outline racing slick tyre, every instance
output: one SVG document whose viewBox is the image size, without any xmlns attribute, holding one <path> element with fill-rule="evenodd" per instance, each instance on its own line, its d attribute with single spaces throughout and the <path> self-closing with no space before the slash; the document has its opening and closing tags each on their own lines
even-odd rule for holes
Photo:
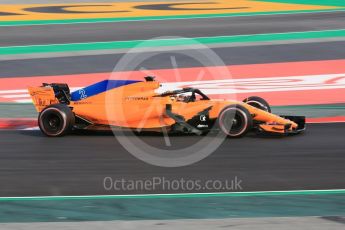
<svg viewBox="0 0 345 230">
<path fill-rule="evenodd" d="M 253 119 L 249 111 L 244 107 L 240 105 L 230 105 L 226 107 L 220 112 L 218 119 L 218 125 L 221 131 L 229 137 L 235 138 L 239 137 L 243 137 L 247 132 L 251 130 L 253 126 Z"/>
<path fill-rule="evenodd" d="M 243 102 L 252 106 L 256 108 L 258 108 L 267 112 L 271 113 L 271 109 L 269 103 L 265 100 L 263 98 L 256 96 L 252 96 L 243 100 Z"/>
<path fill-rule="evenodd" d="M 55 104 L 47 107 L 39 113 L 38 122 L 40 130 L 47 136 L 51 137 L 55 137 L 62 136 L 66 134 L 71 130 L 73 125 L 75 121 L 75 117 L 73 113 L 69 107 L 67 105 L 63 104 Z"/>
</svg>

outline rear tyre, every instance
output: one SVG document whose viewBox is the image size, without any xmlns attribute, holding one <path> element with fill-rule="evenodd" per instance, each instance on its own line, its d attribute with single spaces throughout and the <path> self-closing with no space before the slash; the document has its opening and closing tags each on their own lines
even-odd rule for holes
<svg viewBox="0 0 345 230">
<path fill-rule="evenodd" d="M 260 97 L 255 96 L 251 96 L 243 100 L 243 102 L 250 105 L 254 107 L 265 111 L 271 113 L 271 109 L 269 103 L 264 99 Z"/>
<path fill-rule="evenodd" d="M 253 125 L 253 120 L 251 115 L 249 111 L 244 107 L 240 105 L 230 105 L 226 107 L 220 112 L 218 119 L 218 125 L 222 132 L 228 136 L 233 138 L 242 137 L 248 133 L 248 131 L 252 129 Z"/>
<path fill-rule="evenodd" d="M 72 128 L 74 124 L 75 120 L 74 114 L 68 106 L 64 104 L 55 104 L 47 107 L 39 113 L 38 122 L 40 130 L 47 136 L 51 137 L 55 137 L 62 136 L 68 133 Z"/>
</svg>

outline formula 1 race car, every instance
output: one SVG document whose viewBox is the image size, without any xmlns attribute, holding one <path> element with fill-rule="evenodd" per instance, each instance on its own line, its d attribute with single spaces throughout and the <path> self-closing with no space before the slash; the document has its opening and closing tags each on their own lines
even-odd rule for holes
<svg viewBox="0 0 345 230">
<path fill-rule="evenodd" d="M 251 130 L 263 132 L 286 134 L 296 134 L 305 130 L 305 116 L 280 116 L 272 114 L 269 104 L 263 99 L 255 96 L 247 98 L 242 102 L 229 100 L 213 100 L 196 88 L 186 88 L 157 93 L 157 91 L 161 86 L 153 77 L 147 76 L 144 81 L 130 80 L 105 80 L 70 93 L 70 89 L 67 84 L 53 83 L 49 84 L 45 83 L 41 86 L 28 89 L 36 109 L 39 113 L 38 120 L 39 128 L 45 135 L 53 137 L 65 135 L 72 130 L 81 129 L 94 130 L 117 127 L 143 131 L 154 130 L 160 131 L 165 130 L 170 133 L 204 134 L 216 129 L 231 137 L 241 137 Z"/>
</svg>

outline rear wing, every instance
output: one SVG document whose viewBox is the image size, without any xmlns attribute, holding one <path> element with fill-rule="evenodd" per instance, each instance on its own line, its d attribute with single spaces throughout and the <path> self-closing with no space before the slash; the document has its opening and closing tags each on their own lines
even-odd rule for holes
<svg viewBox="0 0 345 230">
<path fill-rule="evenodd" d="M 67 84 L 63 84 L 55 83 L 49 84 L 43 83 L 43 85 L 38 87 L 28 87 L 28 90 L 34 105 L 37 111 L 37 112 L 41 112 L 44 108 L 52 104 L 56 104 L 60 103 L 69 104 L 70 100 L 70 92 L 69 88 Z"/>
</svg>

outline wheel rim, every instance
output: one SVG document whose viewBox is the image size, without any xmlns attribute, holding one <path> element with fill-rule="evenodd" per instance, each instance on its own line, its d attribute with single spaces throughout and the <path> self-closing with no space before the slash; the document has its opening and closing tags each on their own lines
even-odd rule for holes
<svg viewBox="0 0 345 230">
<path fill-rule="evenodd" d="M 236 108 L 228 108 L 222 112 L 220 119 L 220 127 L 221 129 L 226 135 L 231 136 L 238 136 L 244 133 L 246 129 L 248 123 L 247 120 L 247 116 L 243 111 Z"/>
<path fill-rule="evenodd" d="M 55 114 L 49 114 L 46 119 L 45 126 L 47 128 L 50 130 L 55 131 L 59 131 L 57 130 L 61 129 L 61 122 L 62 124 L 60 117 Z"/>
</svg>

